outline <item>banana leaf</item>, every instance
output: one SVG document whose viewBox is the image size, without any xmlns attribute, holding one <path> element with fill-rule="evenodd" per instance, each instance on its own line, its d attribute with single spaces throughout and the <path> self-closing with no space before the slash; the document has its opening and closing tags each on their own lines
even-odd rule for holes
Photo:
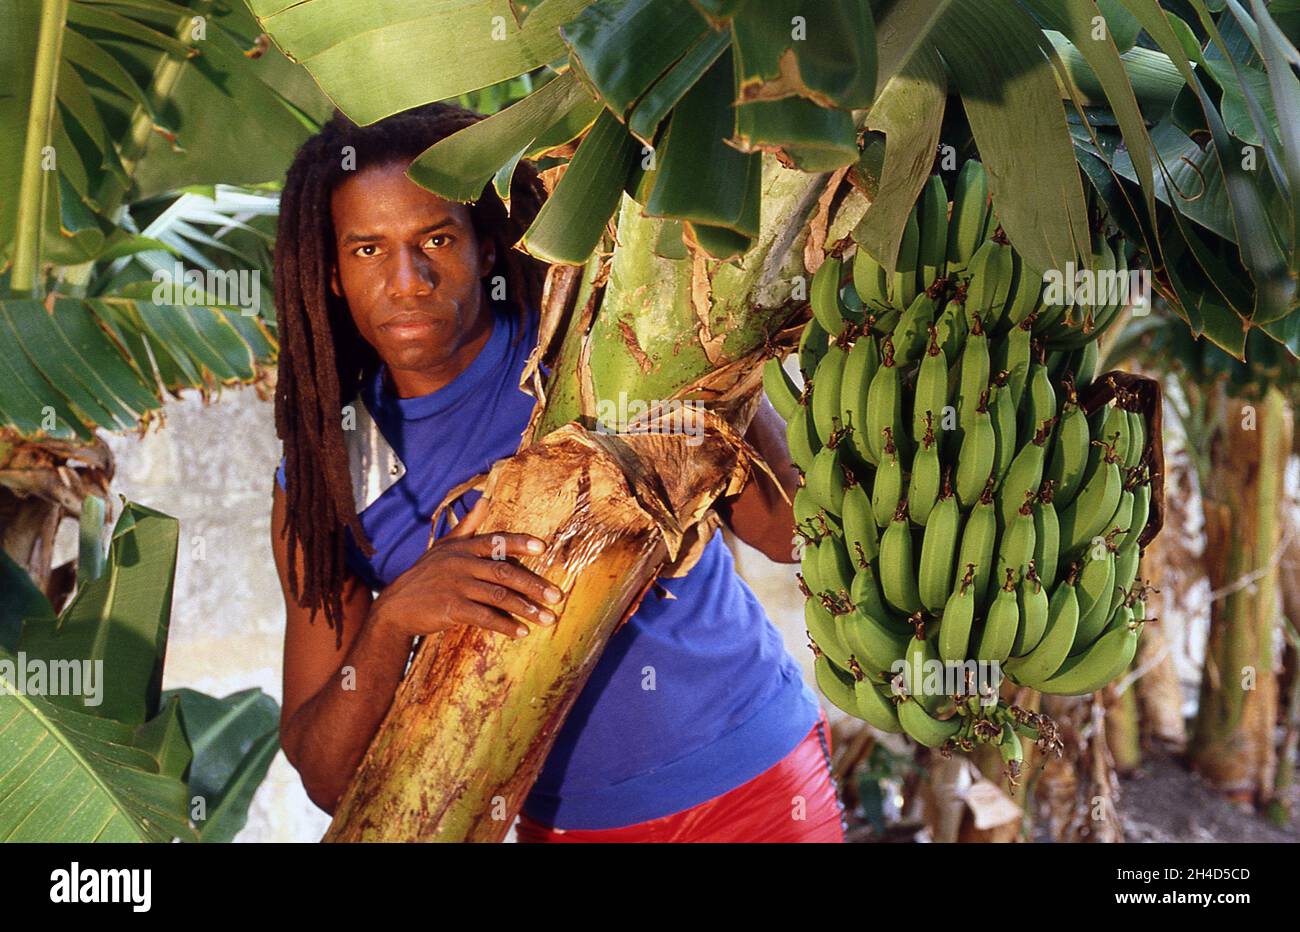
<svg viewBox="0 0 1300 932">
<path fill-rule="evenodd" d="M 21 692 L 20 658 L 0 649 L 0 841 L 107 842 L 194 840 L 197 835 L 187 822 L 188 789 L 179 775 L 189 759 L 175 752 L 175 730 L 168 725 L 178 709 L 174 701 L 149 725 L 139 727 L 68 709 L 39 695 Z"/>
<path fill-rule="evenodd" d="M 11 427 L 26 437 L 89 438 L 95 426 L 115 430 L 131 430 L 149 412 L 161 408 L 164 392 L 189 388 L 210 389 L 222 384 L 247 383 L 261 377 L 262 365 L 275 342 L 262 323 L 230 309 L 156 304 L 151 300 L 57 298 L 48 312 L 39 301 L 0 299 L 0 426 Z"/>
<path fill-rule="evenodd" d="M 254 687 L 219 699 L 190 689 L 168 690 L 163 693 L 164 702 L 176 697 L 193 756 L 188 779 L 192 817 L 198 829 L 199 841 L 210 842 L 231 842 L 247 822 L 247 811 L 256 790 L 263 780 L 279 748 L 279 707 L 272 698 Z M 195 816 L 195 800 L 202 800 L 202 819 Z"/>
<path fill-rule="evenodd" d="M 96 662 L 112 675 L 104 677 L 98 703 L 90 707 L 81 696 L 52 696 L 51 703 L 131 725 L 139 725 L 156 715 L 160 707 L 161 682 L 169 625 L 179 531 L 177 520 L 136 503 L 125 507 L 114 528 L 102 575 L 81 585 L 57 619 L 28 619 L 18 646 L 26 656 L 51 663 L 66 660 Z"/>
<path fill-rule="evenodd" d="M 34 289 L 39 261 L 72 265 L 100 258 L 120 241 L 112 216 L 124 199 L 144 197 L 185 184 L 224 182 L 252 183 L 277 179 L 295 150 L 329 113 L 332 106 L 303 70 L 276 51 L 256 44 L 260 29 L 243 5 L 200 2 L 109 4 L 80 0 L 0 0 L 10 39 L 0 60 L 6 92 L 0 103 L 0 189 L 11 193 L 0 201 L 0 266 L 14 263 L 11 287 L 22 294 Z"/>
</svg>

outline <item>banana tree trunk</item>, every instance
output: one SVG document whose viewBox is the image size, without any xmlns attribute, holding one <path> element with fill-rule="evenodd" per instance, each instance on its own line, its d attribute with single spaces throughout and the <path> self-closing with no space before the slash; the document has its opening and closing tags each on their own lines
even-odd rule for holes
<svg viewBox="0 0 1300 932">
<path fill-rule="evenodd" d="M 1124 841 L 1124 827 L 1118 804 L 1118 781 L 1106 734 L 1106 716 L 1100 693 L 1085 697 L 1043 696 L 1043 710 L 1059 727 L 1063 747 L 1061 756 L 1049 756 L 1035 785 L 1035 793 L 1045 813 L 1046 827 L 1054 841 L 1072 843 L 1115 843 Z"/>
<path fill-rule="evenodd" d="M 612 633 L 670 561 L 687 566 L 703 542 L 691 533 L 719 496 L 739 492 L 751 469 L 751 452 L 741 439 L 756 406 L 764 350 L 792 316 L 801 316 L 806 302 L 793 299 L 795 277 L 804 274 L 799 245 L 813 226 L 826 223 L 818 200 L 844 176 L 795 172 L 764 156 L 764 227 L 739 267 L 688 253 L 675 259 L 655 254 L 665 223 L 643 217 L 637 205 L 625 197 L 612 255 L 597 254 L 583 271 L 553 269 L 538 344 L 521 382 L 539 394 L 538 361 L 553 368 L 517 455 L 494 466 L 484 492 L 490 503 L 483 528 L 526 532 L 548 540 L 546 553 L 523 562 L 566 594 L 555 625 L 516 642 L 469 628 L 423 643 L 323 840 L 381 840 L 499 841 L 506 835 L 568 712 Z M 598 420 L 615 429 L 619 403 L 653 402 L 694 399 L 702 406 L 652 412 L 641 421 L 648 433 L 609 434 L 595 429 Z M 792 343 L 797 331 L 787 328 L 779 339 Z"/>
<path fill-rule="evenodd" d="M 1222 439 L 1212 452 L 1211 481 L 1204 483 L 1207 570 L 1213 588 L 1226 593 L 1214 602 L 1197 718 L 1188 758 L 1194 769 L 1230 797 L 1258 805 L 1270 794 L 1276 764 L 1274 729 L 1277 718 L 1277 683 L 1273 668 L 1272 640 L 1278 623 L 1277 550 L 1279 546 L 1279 513 L 1283 498 L 1283 475 L 1291 443 L 1292 421 L 1286 402 L 1276 389 L 1270 389 L 1257 407 L 1254 421 L 1240 400 L 1227 404 Z"/>
<path fill-rule="evenodd" d="M 1147 615 L 1157 619 L 1157 623 L 1145 625 L 1139 645 L 1134 666 L 1141 674 L 1132 685 L 1137 700 L 1141 733 L 1144 740 L 1181 753 L 1186 744 L 1186 730 L 1182 712 L 1183 694 L 1174 662 L 1172 646 L 1167 633 L 1175 620 L 1169 609 L 1174 603 L 1170 587 L 1165 585 L 1165 568 L 1170 557 L 1170 548 L 1167 543 L 1171 529 L 1166 528 L 1164 533 L 1149 543 L 1142 556 L 1142 575 L 1155 590 L 1147 599 Z M 1175 552 L 1183 553 L 1182 547 Z"/>
</svg>

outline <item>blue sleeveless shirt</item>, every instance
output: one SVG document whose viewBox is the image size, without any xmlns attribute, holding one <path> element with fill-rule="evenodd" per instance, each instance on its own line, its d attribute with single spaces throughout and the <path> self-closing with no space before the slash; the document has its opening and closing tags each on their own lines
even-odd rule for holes
<svg viewBox="0 0 1300 932">
<path fill-rule="evenodd" d="M 818 703 L 754 594 L 735 572 L 731 554 L 718 529 L 686 576 L 658 580 L 674 599 L 649 590 L 634 615 L 614 634 L 567 717 L 523 810 L 542 824 L 564 829 L 618 828 L 678 812 L 719 796 L 760 774 L 791 752 L 818 720 Z M 386 386 L 383 366 L 363 385 L 361 397 L 379 429 L 407 471 L 359 514 L 376 552 L 369 559 L 347 538 L 348 567 L 377 591 L 406 571 L 427 547 L 432 513 L 452 487 L 488 470 L 497 459 L 515 454 L 535 401 L 517 387 L 524 364 L 537 340 L 537 314 L 531 314 L 523 337 L 515 343 L 520 321 L 511 305 L 495 303 L 493 331 L 481 352 L 451 383 L 428 395 L 403 399 Z M 450 507 L 462 518 L 480 496 L 472 490 Z M 449 531 L 443 514 L 435 536 Z M 277 477 L 284 486 L 283 462 Z"/>
</svg>

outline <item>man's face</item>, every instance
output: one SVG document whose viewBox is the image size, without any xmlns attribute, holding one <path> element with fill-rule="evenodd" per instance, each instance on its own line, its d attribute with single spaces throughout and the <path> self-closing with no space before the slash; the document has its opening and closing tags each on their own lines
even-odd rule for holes
<svg viewBox="0 0 1300 932">
<path fill-rule="evenodd" d="M 478 318 L 482 296 L 481 278 L 493 267 L 492 243 L 478 243 L 467 206 L 442 199 L 406 178 L 403 163 L 365 168 L 338 185 L 330 201 L 336 240 L 337 266 L 330 285 L 335 294 L 345 299 L 358 330 L 391 369 L 430 369 L 446 363 L 468 338 L 471 324 Z"/>
</svg>

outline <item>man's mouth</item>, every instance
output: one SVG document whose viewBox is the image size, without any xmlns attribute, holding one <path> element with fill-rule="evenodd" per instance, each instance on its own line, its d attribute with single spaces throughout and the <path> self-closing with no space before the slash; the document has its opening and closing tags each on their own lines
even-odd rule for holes
<svg viewBox="0 0 1300 932">
<path fill-rule="evenodd" d="M 379 329 L 389 334 L 400 338 L 418 336 L 428 332 L 443 323 L 440 319 L 429 314 L 420 312 L 403 312 L 394 315 L 379 325 Z"/>
</svg>

